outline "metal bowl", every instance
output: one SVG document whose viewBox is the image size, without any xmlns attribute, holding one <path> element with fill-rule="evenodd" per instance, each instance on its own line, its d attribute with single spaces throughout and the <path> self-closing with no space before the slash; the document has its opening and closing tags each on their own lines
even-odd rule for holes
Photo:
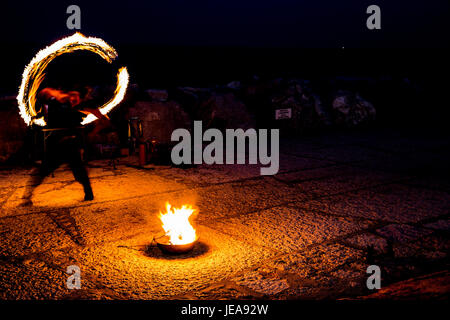
<svg viewBox="0 0 450 320">
<path fill-rule="evenodd" d="M 176 245 L 172 244 L 169 242 L 167 237 L 161 237 L 163 238 L 159 238 L 155 239 L 157 245 L 160 249 L 162 251 L 165 253 L 175 254 L 179 254 L 186 253 L 192 250 L 197 242 L 198 242 L 198 236 L 193 242 L 186 244 Z"/>
</svg>

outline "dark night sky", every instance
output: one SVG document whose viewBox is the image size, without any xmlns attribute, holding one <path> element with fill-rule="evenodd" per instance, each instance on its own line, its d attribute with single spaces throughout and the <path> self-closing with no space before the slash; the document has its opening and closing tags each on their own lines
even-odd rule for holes
<svg viewBox="0 0 450 320">
<path fill-rule="evenodd" d="M 103 1 L 13 1 L 1 2 L 0 23 L 2 46 L 0 57 L 3 63 L 0 81 L 0 94 L 12 94 L 17 90 L 24 67 L 39 49 L 75 32 L 66 28 L 67 7 L 73 3 L 81 7 L 81 33 L 102 38 L 118 50 L 120 63 L 128 67 L 133 81 L 147 87 L 165 87 L 171 85 L 185 85 L 200 86 L 240 79 L 254 75 L 280 76 L 288 74 L 303 77 L 335 75 L 418 74 L 425 79 L 447 64 L 449 49 L 450 0 L 391 0 L 387 1 L 369 0 L 257 0 L 219 0 Z M 97 74 L 91 66 L 72 55 L 64 58 L 70 62 L 63 67 L 56 65 L 65 59 L 55 59 L 53 69 L 72 75 L 76 71 L 84 77 L 85 71 Z M 366 28 L 366 8 L 374 3 L 381 7 L 382 29 L 371 31 Z"/>
<path fill-rule="evenodd" d="M 226 0 L 214 1 L 210 0 L 118 1 L 57 1 L 53 4 L 48 1 L 38 1 L 28 2 L 8 0 L 1 5 L 2 9 L 0 21 L 3 41 L 7 43 L 46 43 L 71 33 L 66 27 L 66 7 L 71 4 L 79 4 L 82 12 L 82 32 L 88 35 L 95 35 L 113 43 L 188 46 L 237 46 L 260 47 L 418 47 L 449 47 L 449 38 L 447 33 L 450 2 L 446 0 L 410 1 L 396 0 L 385 1 L 369 0 L 316 0 L 312 1 L 292 0 L 247 1 L 239 0 Z M 367 18 L 366 9 L 369 4 L 378 4 L 382 11 L 382 31 L 370 31 L 366 29 L 365 22 Z"/>
</svg>

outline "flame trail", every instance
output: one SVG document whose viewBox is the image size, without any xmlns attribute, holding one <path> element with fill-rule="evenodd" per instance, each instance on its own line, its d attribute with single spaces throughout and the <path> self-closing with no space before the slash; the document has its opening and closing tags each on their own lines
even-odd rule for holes
<svg viewBox="0 0 450 320">
<path fill-rule="evenodd" d="M 17 98 L 21 117 L 22 117 L 27 125 L 34 124 L 41 126 L 46 126 L 44 118 L 36 118 L 37 114 L 35 108 L 36 98 L 36 94 L 45 76 L 44 72 L 49 63 L 55 58 L 60 55 L 78 50 L 87 50 L 97 54 L 109 63 L 111 63 L 118 57 L 117 52 L 102 39 L 91 37 L 87 37 L 77 32 L 71 36 L 64 38 L 41 50 L 37 54 L 25 68 L 22 77 L 22 81 Z M 101 107 L 99 109 L 102 114 L 106 114 L 122 101 L 128 85 L 129 75 L 125 66 L 119 69 L 117 76 L 117 85 L 113 97 Z M 90 114 L 81 121 L 83 125 L 87 124 L 97 119 L 94 115 Z"/>
</svg>

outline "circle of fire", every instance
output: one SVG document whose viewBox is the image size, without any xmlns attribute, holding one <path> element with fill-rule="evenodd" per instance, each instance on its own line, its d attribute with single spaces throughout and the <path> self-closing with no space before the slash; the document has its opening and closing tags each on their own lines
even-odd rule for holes
<svg viewBox="0 0 450 320">
<path fill-rule="evenodd" d="M 22 81 L 17 98 L 21 117 L 22 117 L 27 125 L 34 124 L 41 126 L 47 125 L 44 118 L 36 118 L 37 114 L 35 107 L 37 91 L 45 76 L 44 72 L 49 63 L 58 56 L 78 50 L 87 50 L 97 54 L 109 63 L 111 63 L 116 59 L 118 55 L 114 48 L 101 39 L 92 37 L 86 37 L 82 34 L 77 32 L 71 36 L 64 38 L 41 50 L 37 54 L 25 68 L 22 77 Z M 100 112 L 105 115 L 121 102 L 124 97 L 128 85 L 129 75 L 126 67 L 121 67 L 118 71 L 116 88 L 113 97 L 99 108 Z M 93 114 L 89 114 L 83 120 L 81 124 L 85 125 L 97 119 Z"/>
</svg>

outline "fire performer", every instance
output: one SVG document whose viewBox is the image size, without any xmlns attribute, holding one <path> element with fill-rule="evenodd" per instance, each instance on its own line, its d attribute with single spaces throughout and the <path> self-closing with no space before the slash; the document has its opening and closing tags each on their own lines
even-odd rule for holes
<svg viewBox="0 0 450 320">
<path fill-rule="evenodd" d="M 83 114 L 94 114 L 100 121 L 100 125 L 95 127 L 89 136 L 94 136 L 100 131 L 109 118 L 101 113 L 97 108 L 90 105 L 89 93 L 90 93 L 89 87 L 83 95 L 78 91 L 66 91 L 50 88 L 43 88 L 38 95 L 38 103 L 40 107 L 37 117 L 44 117 L 47 124 L 46 129 L 51 130 L 45 142 L 44 159 L 39 170 L 32 175 L 30 181 L 23 197 L 24 201 L 23 205 L 33 205 L 31 200 L 34 189 L 42 183 L 43 179 L 55 170 L 63 163 L 68 163 L 74 176 L 75 180 L 82 184 L 84 191 L 84 200 L 89 201 L 94 199 L 93 193 L 87 171 L 83 163 L 82 154 L 82 141 L 78 129 L 83 119 Z"/>
</svg>

